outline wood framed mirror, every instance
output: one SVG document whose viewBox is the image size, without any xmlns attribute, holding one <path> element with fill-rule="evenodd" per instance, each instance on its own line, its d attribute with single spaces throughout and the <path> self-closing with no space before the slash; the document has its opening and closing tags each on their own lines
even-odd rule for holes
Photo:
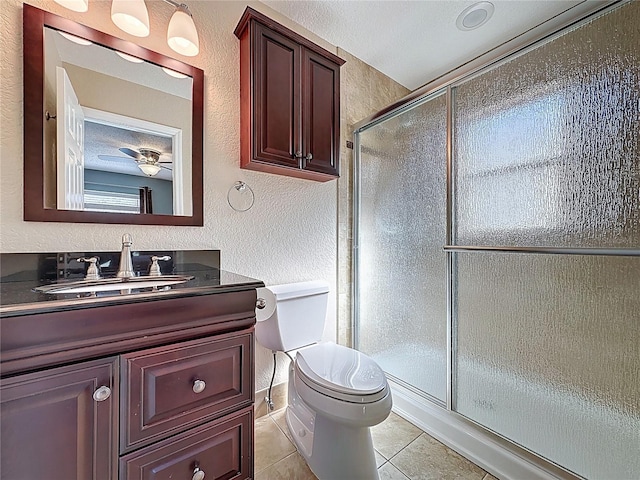
<svg viewBox="0 0 640 480">
<path fill-rule="evenodd" d="M 204 75 L 203 70 L 26 4 L 23 8 L 24 100 L 24 221 L 196 226 L 203 226 L 203 117 Z"/>
</svg>

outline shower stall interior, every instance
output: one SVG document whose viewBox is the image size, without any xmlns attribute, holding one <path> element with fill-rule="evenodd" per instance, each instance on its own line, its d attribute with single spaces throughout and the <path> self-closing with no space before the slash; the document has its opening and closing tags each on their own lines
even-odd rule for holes
<svg viewBox="0 0 640 480">
<path fill-rule="evenodd" d="M 561 475 L 600 479 L 640 479 L 640 47 L 640 1 L 621 3 L 480 70 L 427 93 L 356 128 L 354 175 L 354 346 L 377 360 L 395 386 L 455 419 Z"/>
</svg>

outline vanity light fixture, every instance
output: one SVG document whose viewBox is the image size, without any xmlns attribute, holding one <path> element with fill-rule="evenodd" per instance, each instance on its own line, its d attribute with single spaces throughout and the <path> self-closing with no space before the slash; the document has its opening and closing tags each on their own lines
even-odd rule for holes
<svg viewBox="0 0 640 480">
<path fill-rule="evenodd" d="M 159 166 L 152 163 L 138 163 L 138 167 L 148 176 L 154 176 L 162 169 Z"/>
<path fill-rule="evenodd" d="M 53 0 L 64 7 L 77 12 L 84 12 L 88 11 L 88 0 Z"/>
<path fill-rule="evenodd" d="M 170 20 L 167 33 L 167 41 L 169 46 L 176 52 L 186 56 L 196 56 L 199 52 L 199 41 L 197 31 L 191 13 L 185 4 L 179 4 L 171 0 L 163 0 L 167 3 L 174 5 L 176 9 Z"/>
<path fill-rule="evenodd" d="M 169 22 L 167 33 L 167 44 L 176 52 L 185 56 L 196 56 L 199 52 L 199 38 L 192 15 L 187 5 L 173 0 L 162 0 L 176 8 Z M 144 0 L 112 0 L 111 7 L 111 18 L 114 24 L 127 33 L 140 37 L 147 37 L 150 32 L 148 11 Z M 88 0 L 53 0 L 58 4 L 75 11 L 84 12 L 88 10 Z"/>
<path fill-rule="evenodd" d="M 144 37 L 148 36 L 150 31 L 149 24 L 149 17 L 147 8 L 144 0 L 112 0 L 111 11 L 111 17 L 114 24 L 124 31 L 132 35 L 139 37 Z"/>
</svg>

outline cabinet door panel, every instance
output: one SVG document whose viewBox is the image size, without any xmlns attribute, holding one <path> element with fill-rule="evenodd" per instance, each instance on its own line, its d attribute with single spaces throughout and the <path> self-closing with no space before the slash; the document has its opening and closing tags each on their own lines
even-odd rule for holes
<svg viewBox="0 0 640 480">
<path fill-rule="evenodd" d="M 254 127 L 254 156 L 256 160 L 297 168 L 299 167 L 299 160 L 295 155 L 300 148 L 300 115 L 299 111 L 300 95 L 300 48 L 295 42 L 266 28 L 256 23 L 254 70 L 255 74 Z"/>
<path fill-rule="evenodd" d="M 338 175 L 339 114 L 339 68 L 336 64 L 309 50 L 303 49 L 303 139 L 304 169 L 332 175 Z"/>
<path fill-rule="evenodd" d="M 215 339 L 193 341 L 122 355 L 122 404 L 126 412 L 122 417 L 122 451 L 127 451 L 219 416 L 243 405 L 248 405 L 252 402 L 253 388 L 252 368 L 253 364 L 252 348 L 253 333 L 226 335 Z M 201 391 L 194 390 L 196 380 L 200 382 Z"/>
<path fill-rule="evenodd" d="M 188 479 L 193 477 L 196 468 L 202 471 L 207 480 L 223 479 L 227 480 L 252 478 L 253 461 L 251 451 L 253 432 L 253 407 L 249 407 L 237 415 L 207 425 L 164 441 L 123 457 L 120 462 L 121 480 L 145 480 Z"/>
<path fill-rule="evenodd" d="M 8 480 L 60 479 L 69 480 L 107 480 L 116 477 L 113 461 L 116 457 L 114 429 L 118 394 L 115 379 L 116 360 L 113 358 L 47 370 L 3 380 L 0 384 L 1 406 L 1 463 L 0 478 Z M 93 399 L 94 392 L 102 385 L 111 388 L 111 397 L 99 402 Z"/>
</svg>

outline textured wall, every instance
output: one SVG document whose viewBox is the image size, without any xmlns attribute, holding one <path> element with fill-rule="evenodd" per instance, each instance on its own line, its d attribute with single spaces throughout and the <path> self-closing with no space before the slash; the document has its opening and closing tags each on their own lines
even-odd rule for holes
<svg viewBox="0 0 640 480">
<path fill-rule="evenodd" d="M 325 335 L 327 339 L 335 338 L 336 327 L 338 182 L 320 183 L 239 169 L 239 43 L 233 32 L 247 2 L 188 2 L 200 34 L 201 53 L 197 57 L 183 59 L 205 71 L 204 200 L 204 227 L 173 227 L 23 222 L 22 205 L 23 148 L 22 143 L 22 0 L 0 0 L 1 28 L 1 82 L 0 215 L 1 219 L 0 252 L 10 252 L 72 250 L 118 250 L 123 232 L 132 233 L 135 248 L 147 250 L 160 249 L 221 249 L 223 269 L 261 279 L 267 284 L 316 279 L 328 280 L 332 290 Z M 110 2 L 91 0 L 89 12 L 82 14 L 67 10 L 50 0 L 30 0 L 30 4 L 173 57 L 180 57 L 165 44 L 166 30 L 173 8 L 160 0 L 146 0 L 150 14 L 151 35 L 143 39 L 132 37 L 118 29 L 109 19 Z M 369 76 L 363 83 L 357 79 L 358 73 L 343 75 L 342 89 L 352 93 L 348 98 L 343 97 L 343 112 L 351 112 L 349 119 L 370 113 L 369 88 L 360 94 L 356 91 L 376 78 L 386 78 L 369 67 L 360 73 Z M 250 210 L 240 214 L 227 205 L 226 193 L 237 179 L 245 181 L 255 192 L 255 206 Z M 337 49 L 260 3 L 248 2 L 252 6 L 337 54 Z M 257 347 L 256 389 L 266 388 L 270 378 L 271 356 L 267 350 Z M 286 377 L 283 361 L 276 382 L 284 381 Z M 347 61 L 360 62 L 349 56 Z"/>
</svg>

